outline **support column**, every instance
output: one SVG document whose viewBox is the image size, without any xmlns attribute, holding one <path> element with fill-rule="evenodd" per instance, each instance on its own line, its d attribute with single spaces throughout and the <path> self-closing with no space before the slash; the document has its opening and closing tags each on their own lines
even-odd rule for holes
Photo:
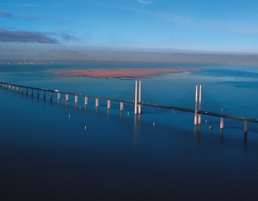
<svg viewBox="0 0 258 201">
<path fill-rule="evenodd" d="M 197 113 L 198 109 L 198 85 L 196 85 L 195 100 L 195 106 L 194 121 L 194 125 L 197 125 L 198 121 Z"/>
<path fill-rule="evenodd" d="M 39 97 L 39 90 L 37 90 L 37 97 Z"/>
<path fill-rule="evenodd" d="M 141 80 L 139 80 L 138 83 L 138 103 L 137 102 L 138 106 L 138 114 L 141 114 L 141 104 L 138 104 L 140 103 L 141 103 Z"/>
<path fill-rule="evenodd" d="M 135 94 L 134 107 L 134 114 L 137 114 L 137 108 L 138 94 L 138 82 L 136 79 L 135 84 Z"/>
<path fill-rule="evenodd" d="M 57 99 L 60 100 L 60 93 L 57 93 Z"/>
<path fill-rule="evenodd" d="M 44 91 L 43 93 L 43 97 L 45 100 L 46 96 L 46 91 Z"/>
<path fill-rule="evenodd" d="M 107 107 L 108 109 L 111 108 L 111 101 L 109 100 L 107 100 Z"/>
<path fill-rule="evenodd" d="M 199 88 L 199 96 L 198 107 L 198 111 L 202 110 L 201 109 L 202 99 L 202 85 L 200 85 Z M 198 124 L 201 124 L 201 114 L 198 114 Z"/>
<path fill-rule="evenodd" d="M 75 95 L 75 103 L 78 103 L 78 95 Z"/>
<path fill-rule="evenodd" d="M 18 92 L 19 88 L 20 87 L 16 87 L 16 91 Z"/>
<path fill-rule="evenodd" d="M 52 92 L 49 93 L 50 99 L 51 101 L 52 99 Z"/>
<path fill-rule="evenodd" d="M 220 129 L 223 129 L 224 127 L 224 118 L 222 116 L 220 119 Z"/>
<path fill-rule="evenodd" d="M 26 95 L 28 95 L 28 88 L 26 88 Z"/>
<path fill-rule="evenodd" d="M 120 102 L 120 111 L 123 111 L 124 107 L 123 102 Z"/>
<path fill-rule="evenodd" d="M 31 94 L 33 97 L 33 89 L 31 89 Z"/>
<path fill-rule="evenodd" d="M 244 134 L 247 134 L 248 130 L 248 122 L 246 121 L 244 121 Z"/>
<path fill-rule="evenodd" d="M 88 103 L 88 97 L 84 97 L 84 104 L 87 105 Z"/>
<path fill-rule="evenodd" d="M 68 101 L 69 99 L 69 94 L 66 94 L 66 98 L 65 101 Z"/>
<path fill-rule="evenodd" d="M 99 99 L 97 97 L 95 101 L 95 106 L 98 107 L 99 105 Z"/>
</svg>

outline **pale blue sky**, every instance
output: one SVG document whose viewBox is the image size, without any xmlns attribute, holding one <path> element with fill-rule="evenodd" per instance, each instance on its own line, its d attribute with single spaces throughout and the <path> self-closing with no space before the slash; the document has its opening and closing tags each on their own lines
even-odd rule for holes
<svg viewBox="0 0 258 201">
<path fill-rule="evenodd" d="M 40 54 L 43 50 L 44 53 L 53 49 L 64 50 L 68 53 L 76 53 L 88 48 L 92 48 L 119 49 L 123 48 L 144 49 L 165 49 L 199 51 L 207 51 L 251 53 L 258 53 L 258 0 L 218 0 L 214 1 L 204 0 L 182 0 L 178 1 L 168 0 L 94 0 L 68 0 L 64 1 L 50 0 L 1 0 L 0 7 L 0 48 L 2 53 L 5 50 L 11 51 L 31 50 Z"/>
</svg>

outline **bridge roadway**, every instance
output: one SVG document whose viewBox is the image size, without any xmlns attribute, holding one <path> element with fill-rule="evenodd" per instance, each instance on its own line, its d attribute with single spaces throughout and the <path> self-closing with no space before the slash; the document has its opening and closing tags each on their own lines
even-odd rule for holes
<svg viewBox="0 0 258 201">
<path fill-rule="evenodd" d="M 258 123 L 258 119 L 250 118 L 239 116 L 230 115 L 226 114 L 217 113 L 206 111 L 199 110 L 197 113 L 197 114 L 201 114 L 211 116 L 220 117 L 230 119 L 245 121 L 256 123 Z M 182 108 L 178 107 L 162 105 L 149 103 L 142 102 L 139 104 L 147 106 L 160 108 L 172 110 L 181 111 L 191 113 L 195 113 L 195 110 L 193 109 Z"/>
<path fill-rule="evenodd" d="M 69 92 L 62 91 L 50 89 L 42 88 L 30 87 L 21 85 L 11 84 L 3 82 L 0 82 L 0 86 L 1 85 L 3 84 L 8 86 L 8 85 L 16 87 L 32 89 L 33 90 L 37 90 L 49 92 L 64 94 L 69 94 L 69 95 L 86 97 L 91 98 L 97 98 L 103 100 L 108 100 L 118 102 L 122 102 L 132 104 L 134 104 L 134 100 L 127 100 L 114 98 L 110 98 L 101 96 L 92 95 L 84 94 Z M 197 114 L 201 114 L 211 116 L 219 117 L 224 118 L 237 120 L 250 122 L 257 123 L 258 123 L 258 119 L 244 117 L 242 116 L 237 116 L 225 114 L 217 113 L 206 111 L 198 110 Z M 172 110 L 186 112 L 191 113 L 195 113 L 195 110 L 193 109 L 184 108 L 172 106 L 163 105 L 151 103 L 142 102 L 138 102 L 138 104 L 146 106 L 159 108 Z"/>
<path fill-rule="evenodd" d="M 109 98 L 101 96 L 91 95 L 78 93 L 68 92 L 57 90 L 42 88 L 30 87 L 21 85 L 11 84 L 3 82 L 0 82 L 0 86 L 2 84 L 9 86 L 8 85 L 16 87 L 25 88 L 36 90 L 44 91 L 49 92 L 64 94 L 67 94 L 75 96 L 79 96 L 91 98 L 96 98 L 104 100 L 108 100 L 118 102 L 123 102 L 127 103 L 134 104 L 134 101 L 132 100 L 126 100 L 114 98 Z"/>
</svg>

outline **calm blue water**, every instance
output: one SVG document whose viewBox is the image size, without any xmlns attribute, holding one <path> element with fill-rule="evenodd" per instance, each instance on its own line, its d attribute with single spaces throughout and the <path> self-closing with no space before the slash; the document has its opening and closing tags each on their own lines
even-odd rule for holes
<svg viewBox="0 0 258 201">
<path fill-rule="evenodd" d="M 200 127 L 193 128 L 193 114 L 143 107 L 143 113 L 139 116 L 133 116 L 133 105 L 125 105 L 125 111 L 120 115 L 119 105 L 112 102 L 110 112 L 106 108 L 106 101 L 101 101 L 97 111 L 94 105 L 94 100 L 90 99 L 88 107 L 84 107 L 83 100 L 79 100 L 78 106 L 74 104 L 71 96 L 69 103 L 62 102 L 58 103 L 54 95 L 52 103 L 47 96 L 46 100 L 0 88 L 0 151 L 1 165 L 0 194 L 1 200 L 194 200 L 255 200 L 258 195 L 257 189 L 258 175 L 258 125 L 250 123 L 248 135 L 243 136 L 243 121 L 225 120 L 225 129 L 221 133 L 219 129 L 219 119 L 212 117 L 202 117 L 203 123 Z M 71 65 L 27 66 L 0 66 L 0 77 L 2 81 L 28 86 L 41 87 L 88 94 L 114 97 L 125 96 L 133 99 L 133 90 L 134 80 L 128 79 L 98 79 L 78 77 L 74 78 L 54 77 L 49 70 L 58 69 L 83 68 L 111 68 L 150 67 L 154 68 L 163 67 L 200 68 L 200 72 L 156 76 L 142 79 L 143 86 L 147 90 L 145 98 L 167 104 L 172 104 L 194 88 L 196 84 L 202 84 L 203 88 L 225 108 L 233 114 L 242 115 L 258 118 L 258 105 L 256 100 L 258 96 L 258 66 L 244 66 L 181 64 L 135 63 L 107 63 L 103 62 Z M 207 130 L 210 125 L 214 126 L 213 130 Z M 151 122 L 156 122 L 154 128 Z"/>
</svg>

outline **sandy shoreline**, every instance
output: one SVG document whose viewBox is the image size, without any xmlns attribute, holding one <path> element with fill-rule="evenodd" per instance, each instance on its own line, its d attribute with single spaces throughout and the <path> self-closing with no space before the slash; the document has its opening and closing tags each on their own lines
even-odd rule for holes
<svg viewBox="0 0 258 201">
<path fill-rule="evenodd" d="M 139 78 L 158 75 L 165 74 L 177 73 L 190 72 L 195 72 L 199 70 L 197 69 L 186 69 L 172 68 L 168 69 L 166 68 L 160 69 L 146 68 L 120 68 L 116 69 L 82 69 L 64 70 L 60 70 L 54 71 L 54 72 L 53 76 L 72 77 L 82 77 L 103 78 Z"/>
</svg>

